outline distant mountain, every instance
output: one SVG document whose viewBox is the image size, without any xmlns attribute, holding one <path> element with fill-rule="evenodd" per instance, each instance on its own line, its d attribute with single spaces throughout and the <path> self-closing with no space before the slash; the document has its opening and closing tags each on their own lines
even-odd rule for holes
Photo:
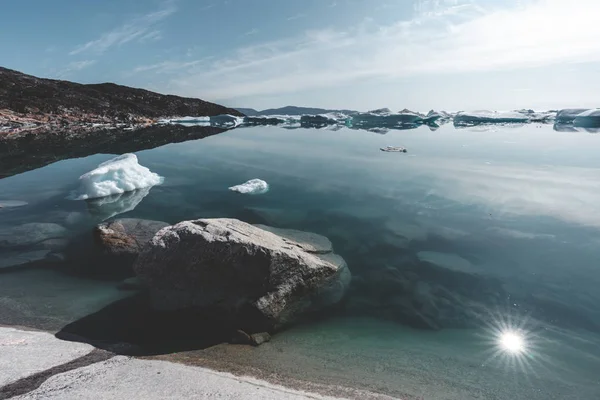
<svg viewBox="0 0 600 400">
<path fill-rule="evenodd" d="M 313 115 L 324 114 L 334 112 L 340 112 L 346 114 L 352 114 L 357 113 L 357 111 L 351 110 L 337 110 L 317 108 L 304 107 L 290 106 L 285 107 L 277 108 L 258 111 L 254 109 L 248 108 L 236 108 L 236 110 L 248 116 L 257 116 L 280 115 Z"/>
<path fill-rule="evenodd" d="M 260 112 L 252 108 L 235 108 L 237 111 L 247 116 L 258 116 Z"/>
<path fill-rule="evenodd" d="M 127 122 L 149 122 L 163 117 L 178 116 L 212 116 L 222 114 L 243 115 L 236 110 L 198 99 L 159 94 L 151 91 L 123 86 L 111 83 L 91 84 L 81 84 L 67 81 L 39 78 L 16 71 L 0 67 L 0 124 L 39 123 L 65 125 L 82 122 L 107 123 L 118 121 Z"/>
</svg>

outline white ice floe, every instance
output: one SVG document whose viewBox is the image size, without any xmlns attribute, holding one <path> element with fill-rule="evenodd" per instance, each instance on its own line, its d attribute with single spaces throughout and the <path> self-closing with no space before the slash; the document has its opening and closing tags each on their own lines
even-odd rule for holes
<svg viewBox="0 0 600 400">
<path fill-rule="evenodd" d="M 406 153 L 407 151 L 407 149 L 403 147 L 397 146 L 388 146 L 380 148 L 381 151 L 386 152 L 399 152 Z"/>
<path fill-rule="evenodd" d="M 125 154 L 114 158 L 101 164 L 95 169 L 83 175 L 79 178 L 80 182 L 80 188 L 77 195 L 75 195 L 75 200 L 81 200 L 97 198 L 128 192 L 161 184 L 164 179 L 157 174 L 152 172 L 147 168 L 139 164 L 135 154 Z"/>
<path fill-rule="evenodd" d="M 0 208 L 8 208 L 19 207 L 27 205 L 28 203 L 24 201 L 12 200 L 0 200 Z"/>
<path fill-rule="evenodd" d="M 189 116 L 185 116 L 187 117 L 178 117 L 167 119 L 163 119 L 159 120 L 159 123 L 163 123 L 184 124 L 209 123 L 210 121 L 210 117 L 206 116 L 195 117 Z"/>
<path fill-rule="evenodd" d="M 240 193 L 245 194 L 263 194 L 269 192 L 269 185 L 265 181 L 258 179 L 252 179 L 242 184 L 230 187 L 229 186 L 229 190 Z"/>
</svg>

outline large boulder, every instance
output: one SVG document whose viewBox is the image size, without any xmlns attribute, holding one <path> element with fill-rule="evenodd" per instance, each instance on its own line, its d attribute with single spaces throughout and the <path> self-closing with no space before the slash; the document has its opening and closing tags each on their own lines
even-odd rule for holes
<svg viewBox="0 0 600 400">
<path fill-rule="evenodd" d="M 272 331 L 292 322 L 306 312 L 317 311 L 340 301 L 349 285 L 351 277 L 347 265 L 341 257 L 333 253 L 330 241 L 319 235 L 296 231 L 254 226 L 235 219 L 202 219 L 193 221 L 185 221 L 160 230 L 140 254 L 134 265 L 134 271 L 150 292 L 154 307 L 161 310 L 173 310 L 196 309 L 216 311 L 225 318 L 239 324 L 239 328 L 255 332 Z"/>
</svg>

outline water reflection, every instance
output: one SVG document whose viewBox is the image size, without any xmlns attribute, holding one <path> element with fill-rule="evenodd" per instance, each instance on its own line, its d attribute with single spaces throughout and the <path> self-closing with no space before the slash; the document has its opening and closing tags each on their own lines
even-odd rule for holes
<svg viewBox="0 0 600 400">
<path fill-rule="evenodd" d="M 90 214 L 102 221 L 106 220 L 120 214 L 133 211 L 150 192 L 151 186 L 133 191 L 123 193 L 95 199 L 86 200 L 87 207 Z"/>
</svg>

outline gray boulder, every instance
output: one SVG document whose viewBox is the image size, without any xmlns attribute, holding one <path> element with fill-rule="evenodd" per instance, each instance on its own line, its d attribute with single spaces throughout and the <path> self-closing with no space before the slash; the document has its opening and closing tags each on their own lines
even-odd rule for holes
<svg viewBox="0 0 600 400">
<path fill-rule="evenodd" d="M 250 332 L 272 331 L 292 322 L 306 312 L 315 311 L 339 302 L 349 286 L 351 275 L 344 260 L 333 253 L 330 241 L 319 235 L 296 231 L 254 226 L 235 219 L 202 219 L 193 221 L 185 221 L 160 230 L 140 254 L 134 265 L 134 271 L 150 292 L 154 307 L 161 310 L 177 310 L 188 309 L 215 310 L 224 318 L 234 322 Z"/>
</svg>

